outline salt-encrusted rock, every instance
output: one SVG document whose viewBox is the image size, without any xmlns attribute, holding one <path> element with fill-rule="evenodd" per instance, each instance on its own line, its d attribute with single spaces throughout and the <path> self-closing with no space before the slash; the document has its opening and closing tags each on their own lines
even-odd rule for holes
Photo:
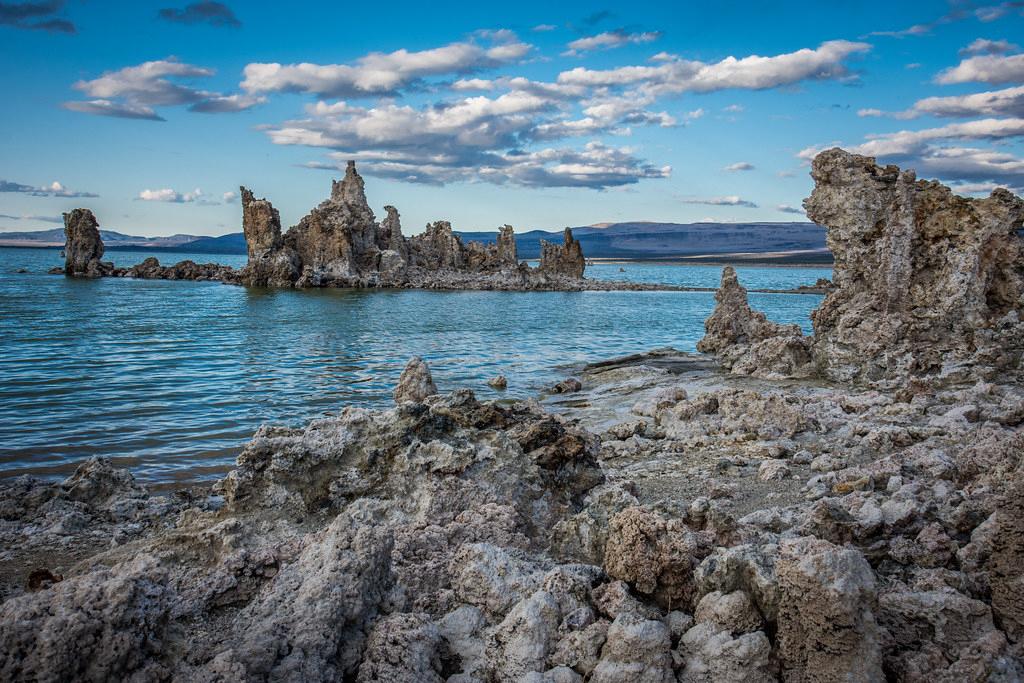
<svg viewBox="0 0 1024 683">
<path fill-rule="evenodd" d="M 495 680 L 505 683 L 514 683 L 530 672 L 542 672 L 546 670 L 548 657 L 557 641 L 557 630 L 562 617 L 558 602 L 552 594 L 546 591 L 539 591 L 516 604 L 497 628 L 488 647 L 487 655 Z"/>
<path fill-rule="evenodd" d="M 962 198 L 936 181 L 918 181 L 913 170 L 878 166 L 873 158 L 852 154 L 836 148 L 821 152 L 812 163 L 813 194 L 803 203 L 811 220 L 828 227 L 826 239 L 834 258 L 833 275 L 835 287 L 813 315 L 815 362 L 828 378 L 844 381 L 884 381 L 895 384 L 917 375 L 943 379 L 963 379 L 973 370 L 990 377 L 995 372 L 1017 372 L 1024 346 L 1021 321 L 1024 274 L 1020 266 L 1023 241 L 1018 233 L 1024 213 L 1024 201 L 1002 188 L 983 199 Z"/>
<path fill-rule="evenodd" d="M 239 274 L 239 281 L 249 286 L 289 286 L 299 277 L 300 267 L 296 253 L 290 248 L 284 248 L 282 238 L 279 211 L 267 199 L 256 199 L 251 191 L 244 187 L 240 187 L 243 231 L 247 245 L 248 263 Z"/>
<path fill-rule="evenodd" d="M 367 683 L 375 681 L 392 681 L 396 683 L 441 683 L 458 667 L 452 653 L 437 626 L 424 614 L 412 614 L 402 613 L 385 616 L 375 622 L 367 639 L 366 647 L 356 680 L 360 683 Z"/>
<path fill-rule="evenodd" d="M 10 599 L 0 605 L 0 679 L 7 681 L 134 680 L 157 680 L 167 678 L 169 671 L 162 661 L 169 614 L 174 607 L 175 595 L 166 583 L 168 577 L 151 556 L 141 555 L 129 563 L 64 580 L 43 591 Z"/>
<path fill-rule="evenodd" d="M 428 366 L 422 358 L 417 356 L 410 359 L 402 373 L 393 394 L 396 403 L 401 403 L 406 401 L 421 402 L 426 398 L 437 393 L 437 388 L 434 383 Z"/>
<path fill-rule="evenodd" d="M 562 244 L 556 244 L 541 240 L 541 256 L 538 268 L 541 272 L 547 274 L 564 276 L 577 279 L 582 278 L 586 264 L 580 243 L 574 239 L 571 229 L 567 227 L 564 231 Z"/>
<path fill-rule="evenodd" d="M 497 390 L 502 390 L 506 389 L 508 385 L 507 378 L 503 375 L 500 374 L 493 377 L 487 381 L 488 386 Z"/>
<path fill-rule="evenodd" d="M 699 351 L 716 354 L 724 366 L 737 374 L 745 374 L 763 377 L 805 375 L 812 373 L 809 343 L 797 325 L 782 325 L 768 321 L 764 313 L 750 309 L 746 289 L 740 284 L 734 269 L 729 265 L 723 269 L 720 286 L 715 295 L 716 307 L 705 323 L 705 336 L 696 344 Z"/>
<path fill-rule="evenodd" d="M 608 628 L 606 640 L 601 652 L 601 656 L 589 679 L 594 683 L 674 683 L 675 677 L 671 652 L 671 639 L 669 629 L 660 621 L 644 619 L 633 614 L 626 613 L 617 617 Z"/>
<path fill-rule="evenodd" d="M 66 241 L 64 249 L 65 263 L 63 272 L 67 275 L 75 276 L 98 277 L 109 274 L 113 269 L 112 264 L 101 262 L 104 251 L 104 246 L 99 230 L 99 225 L 93 213 L 88 209 L 79 208 L 63 214 Z"/>
<path fill-rule="evenodd" d="M 699 602 L 694 613 L 694 620 L 698 623 L 712 623 L 726 630 L 736 634 L 749 633 L 763 629 L 765 622 L 748 595 L 742 591 L 735 591 L 725 594 L 718 591 L 714 591 L 704 596 Z"/>
<path fill-rule="evenodd" d="M 861 681 L 865 683 L 883 680 L 879 630 L 872 610 L 876 597 L 875 577 L 863 555 L 856 550 L 840 548 L 826 541 L 813 538 L 799 538 L 782 541 L 776 566 L 779 588 L 777 625 L 779 648 L 785 679 L 789 681 Z"/>
<path fill-rule="evenodd" d="M 770 683 L 778 680 L 773 669 L 771 644 L 764 632 L 758 631 L 737 635 L 713 622 L 704 622 L 691 627 L 682 637 L 679 644 L 679 651 L 683 661 L 683 668 L 679 676 L 680 683 Z"/>
<path fill-rule="evenodd" d="M 994 515 L 994 526 L 991 543 L 991 555 L 988 564 L 988 578 L 992 592 L 992 608 L 999 619 L 1003 629 L 1015 642 L 1024 642 L 1024 473 L 1018 472 L 1014 482 L 1007 490 Z"/>
<path fill-rule="evenodd" d="M 710 539 L 707 533 L 692 531 L 678 520 L 667 520 L 643 507 L 630 507 L 611 519 L 605 551 L 604 567 L 610 576 L 627 582 L 642 594 L 651 595 L 662 606 L 668 608 L 693 606 L 696 588 L 693 583 L 693 571 L 711 549 Z"/>
</svg>

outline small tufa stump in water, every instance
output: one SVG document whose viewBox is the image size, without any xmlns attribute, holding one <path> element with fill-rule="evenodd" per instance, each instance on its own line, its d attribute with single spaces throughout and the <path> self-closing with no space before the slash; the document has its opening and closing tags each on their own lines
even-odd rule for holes
<svg viewBox="0 0 1024 683">
<path fill-rule="evenodd" d="M 437 388 L 434 383 L 428 366 L 422 358 L 415 356 L 409 360 L 400 377 L 398 384 L 394 390 L 393 395 L 396 404 L 407 402 L 420 403 L 429 396 L 437 394 Z"/>
</svg>

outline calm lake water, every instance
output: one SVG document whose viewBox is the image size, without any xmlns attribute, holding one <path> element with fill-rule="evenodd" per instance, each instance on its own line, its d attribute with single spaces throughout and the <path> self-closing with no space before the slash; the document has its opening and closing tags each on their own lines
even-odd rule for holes
<svg viewBox="0 0 1024 683">
<path fill-rule="evenodd" d="M 46 275 L 47 268 L 61 264 L 58 250 L 0 248 L 0 477 L 26 473 L 62 477 L 89 455 L 107 455 L 148 483 L 162 485 L 213 479 L 228 469 L 254 430 L 262 423 L 298 425 L 348 404 L 385 405 L 405 363 L 413 354 L 426 357 L 441 391 L 470 386 L 481 398 L 531 396 L 569 371 L 564 366 L 667 346 L 693 351 L 714 304 L 711 293 L 667 292 L 623 292 L 545 293 L 320 290 L 306 291 L 250 289 L 213 283 L 117 279 L 85 280 Z M 721 271 L 720 267 L 616 264 L 588 267 L 588 277 L 715 287 Z M 740 281 L 750 288 L 789 288 L 831 275 L 828 268 L 739 268 Z M 821 300 L 813 295 L 753 294 L 750 301 L 778 322 L 796 322 L 809 330 L 809 313 Z M 189 258 L 242 266 L 245 256 L 156 254 L 163 264 Z M 119 265 L 132 265 L 152 253 L 109 252 L 106 257 Z M 501 393 L 488 389 L 485 380 L 500 372 L 509 378 L 509 390 Z"/>
</svg>

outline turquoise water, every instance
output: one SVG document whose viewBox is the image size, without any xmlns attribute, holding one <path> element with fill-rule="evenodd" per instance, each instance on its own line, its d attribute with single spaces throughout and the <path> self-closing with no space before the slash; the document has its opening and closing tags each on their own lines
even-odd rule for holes
<svg viewBox="0 0 1024 683">
<path fill-rule="evenodd" d="M 626 292 L 542 293 L 250 289 L 213 283 L 118 279 L 82 280 L 44 274 L 60 261 L 57 250 L 0 249 L 0 477 L 26 473 L 55 476 L 70 472 L 81 459 L 97 454 L 109 456 L 147 482 L 158 485 L 212 479 L 229 468 L 243 444 L 261 423 L 299 425 L 311 418 L 338 411 L 344 404 L 384 405 L 408 357 L 425 356 L 441 391 L 470 386 L 483 398 L 532 396 L 568 371 L 563 366 L 666 346 L 693 351 L 714 304 L 711 293 L 673 292 Z M 593 267 L 591 276 L 703 286 L 717 285 L 720 268 L 630 264 Z M 754 294 L 750 300 L 775 320 L 809 326 L 808 314 L 821 300 L 817 295 Z M 808 283 L 830 274 L 827 269 L 743 268 L 739 276 L 747 287 L 774 288 Z M 174 254 L 158 254 L 164 264 L 185 258 L 239 265 L 245 257 Z M 146 252 L 110 252 L 107 256 L 121 266 L 141 261 Z M 498 393 L 485 386 L 486 379 L 500 372 L 509 378 L 509 391 Z"/>
</svg>

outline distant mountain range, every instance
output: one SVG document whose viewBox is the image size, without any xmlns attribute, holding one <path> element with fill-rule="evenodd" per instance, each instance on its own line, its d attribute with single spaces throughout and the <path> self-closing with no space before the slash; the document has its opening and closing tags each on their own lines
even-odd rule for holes
<svg viewBox="0 0 1024 683">
<path fill-rule="evenodd" d="M 696 261 L 717 259 L 727 255 L 751 259 L 756 258 L 826 262 L 830 259 L 825 243 L 825 230 L 816 224 L 803 222 L 715 223 L 690 223 L 622 222 L 573 227 L 573 234 L 581 243 L 587 258 L 661 260 L 683 258 Z M 101 229 L 101 235 L 107 248 L 117 250 L 138 249 L 216 254 L 246 254 L 246 245 L 242 232 L 213 237 L 180 234 L 167 237 L 141 237 Z M 63 228 L 38 231 L 0 233 L 0 246 L 64 246 Z M 519 256 L 524 259 L 534 259 L 540 256 L 540 239 L 561 243 L 562 231 L 531 230 L 515 234 Z M 458 232 L 464 241 L 495 242 L 497 232 Z"/>
</svg>

